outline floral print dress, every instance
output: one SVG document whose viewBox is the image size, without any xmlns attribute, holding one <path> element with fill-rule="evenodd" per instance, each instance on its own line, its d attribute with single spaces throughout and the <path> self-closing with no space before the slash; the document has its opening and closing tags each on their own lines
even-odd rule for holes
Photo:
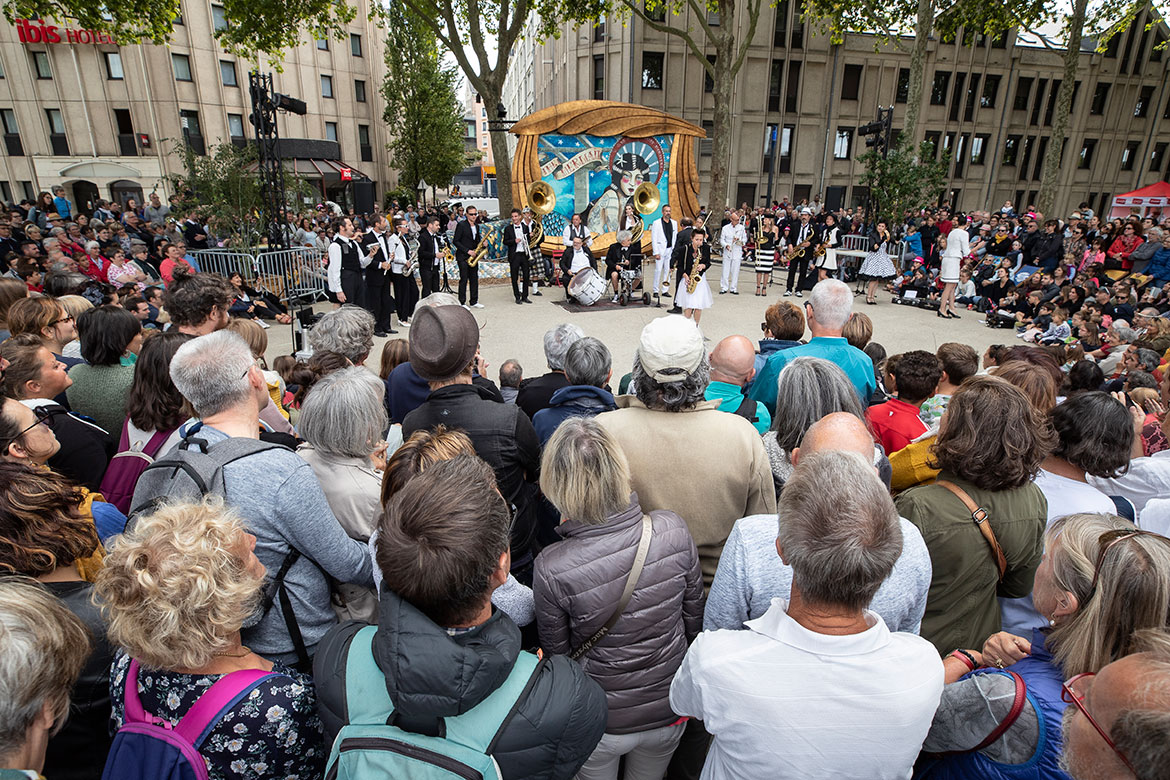
<svg viewBox="0 0 1170 780">
<path fill-rule="evenodd" d="M 206 761 L 211 780 L 255 780 L 277 778 L 284 780 L 315 780 L 323 775 L 328 752 L 317 712 L 317 701 L 311 677 L 274 662 L 272 670 L 280 676 L 266 679 L 214 726 L 199 751 Z M 175 725 L 222 675 L 195 675 L 139 668 L 138 686 L 142 707 L 150 713 Z M 112 726 L 115 731 L 122 726 L 125 708 L 125 684 L 130 657 L 120 652 L 114 662 L 111 676 Z"/>
</svg>

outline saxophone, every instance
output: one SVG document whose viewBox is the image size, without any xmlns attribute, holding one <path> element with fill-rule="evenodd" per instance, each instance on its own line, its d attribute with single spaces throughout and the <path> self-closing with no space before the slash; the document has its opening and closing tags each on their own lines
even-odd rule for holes
<svg viewBox="0 0 1170 780">
<path fill-rule="evenodd" d="M 686 289 L 688 294 L 694 294 L 702 274 L 696 272 L 695 267 L 700 264 L 701 259 L 701 255 L 694 258 L 692 265 L 692 269 L 690 273 L 686 275 Z"/>
<path fill-rule="evenodd" d="M 479 263 L 487 254 L 490 248 L 489 242 L 493 236 L 495 231 L 494 227 L 488 226 L 483 232 L 475 250 L 468 256 L 467 263 L 469 267 L 477 267 Z"/>
</svg>

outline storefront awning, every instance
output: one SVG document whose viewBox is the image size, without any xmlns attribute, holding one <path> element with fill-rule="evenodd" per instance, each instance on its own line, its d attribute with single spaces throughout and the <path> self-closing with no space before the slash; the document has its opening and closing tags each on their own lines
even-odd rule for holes
<svg viewBox="0 0 1170 780">
<path fill-rule="evenodd" d="M 338 160 L 309 158 L 297 158 L 292 160 L 285 160 L 284 163 L 287 169 L 307 179 L 314 180 L 319 179 L 329 182 L 344 181 L 342 171 L 347 169 L 351 172 L 349 179 L 354 180 L 371 178 L 356 167 Z"/>
</svg>

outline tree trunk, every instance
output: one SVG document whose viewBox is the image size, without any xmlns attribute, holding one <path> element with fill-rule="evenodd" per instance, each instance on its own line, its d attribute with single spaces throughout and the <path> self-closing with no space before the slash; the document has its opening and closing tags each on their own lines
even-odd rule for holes
<svg viewBox="0 0 1170 780">
<path fill-rule="evenodd" d="M 506 130 L 496 129 L 489 133 L 494 162 L 498 192 L 499 214 L 494 216 L 499 217 L 508 215 L 513 207 L 511 169 Z M 502 89 L 496 90 L 494 88 L 481 93 L 481 98 L 485 106 L 489 122 L 494 122 L 500 119 L 497 109 L 501 102 Z"/>
<path fill-rule="evenodd" d="M 713 87 L 712 91 L 714 108 L 711 168 L 711 189 L 708 200 L 709 217 L 721 221 L 729 196 L 731 157 L 732 123 L 731 104 L 735 75 L 736 35 L 735 27 L 737 23 L 734 0 L 722 0 L 719 4 L 720 16 L 719 34 L 715 37 L 716 59 L 714 66 Z M 702 19 L 699 23 L 706 24 L 708 20 Z"/>
<path fill-rule="evenodd" d="M 930 35 L 932 34 L 934 15 L 934 0 L 918 0 L 918 14 L 915 29 L 915 39 L 910 61 L 910 71 L 907 104 L 903 133 L 912 148 L 917 146 L 917 126 L 922 104 L 926 58 Z"/>
<path fill-rule="evenodd" d="M 1053 214 L 1061 170 L 1061 156 L 1068 133 L 1071 107 L 1087 7 L 1087 0 L 1075 0 L 1069 26 L 1069 32 L 1066 50 L 1063 56 L 1063 73 L 1061 85 L 1056 99 L 1054 124 L 1045 156 L 1037 206 L 1044 216 Z"/>
</svg>

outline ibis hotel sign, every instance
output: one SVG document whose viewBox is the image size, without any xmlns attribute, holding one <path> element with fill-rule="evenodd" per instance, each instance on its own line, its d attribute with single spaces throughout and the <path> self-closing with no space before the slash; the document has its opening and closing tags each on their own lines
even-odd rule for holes
<svg viewBox="0 0 1170 780">
<path fill-rule="evenodd" d="M 117 42 L 107 33 L 95 30 L 70 28 L 46 23 L 42 20 L 17 19 L 15 23 L 20 41 L 27 44 L 113 44 Z"/>
</svg>

